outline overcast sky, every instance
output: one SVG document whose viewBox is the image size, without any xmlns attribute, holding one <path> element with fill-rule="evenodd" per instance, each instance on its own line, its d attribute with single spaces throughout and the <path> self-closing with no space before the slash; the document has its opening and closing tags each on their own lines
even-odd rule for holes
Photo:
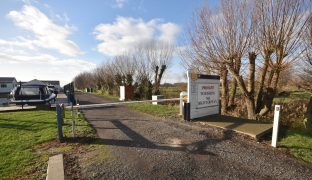
<svg viewBox="0 0 312 180">
<path fill-rule="evenodd" d="M 83 71 L 92 69 L 98 64 L 105 62 L 108 58 L 121 53 L 138 42 L 153 39 L 159 39 L 174 42 L 179 48 L 187 45 L 186 36 L 188 28 L 191 22 L 194 11 L 204 3 L 208 4 L 213 7 L 217 6 L 218 1 L 185 0 L 67 0 L 0 0 L 0 77 L 16 77 L 18 81 L 28 81 L 32 79 L 53 80 L 60 80 L 62 85 L 71 81 L 75 75 Z M 173 82 L 182 81 L 184 77 L 184 70 L 180 65 L 180 61 L 178 56 L 174 56 L 174 60 L 165 77 L 163 82 Z"/>
</svg>

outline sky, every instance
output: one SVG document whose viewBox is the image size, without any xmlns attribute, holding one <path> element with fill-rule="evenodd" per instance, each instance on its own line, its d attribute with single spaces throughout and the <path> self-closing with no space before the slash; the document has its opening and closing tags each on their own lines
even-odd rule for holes
<svg viewBox="0 0 312 180">
<path fill-rule="evenodd" d="M 187 46 L 187 32 L 192 22 L 194 12 L 203 4 L 207 4 L 212 7 L 218 7 L 218 1 L 210 0 L 99 0 L 0 0 L 0 77 L 15 77 L 19 81 L 28 81 L 33 79 L 50 80 L 60 80 L 61 85 L 71 82 L 74 77 L 81 72 L 91 70 L 111 57 L 118 55 L 140 42 L 152 39 L 165 40 L 176 44 L 176 48 Z M 185 70 L 181 65 L 179 55 L 175 53 L 170 67 L 165 75 L 162 83 L 168 82 L 168 83 L 184 81 Z"/>
</svg>

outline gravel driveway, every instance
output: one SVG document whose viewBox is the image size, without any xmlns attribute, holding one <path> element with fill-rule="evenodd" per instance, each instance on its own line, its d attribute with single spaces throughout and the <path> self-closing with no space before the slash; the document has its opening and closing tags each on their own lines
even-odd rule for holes
<svg viewBox="0 0 312 180">
<path fill-rule="evenodd" d="M 182 122 L 160 119 L 141 113 L 136 112 L 122 106 L 111 107 L 83 110 L 84 114 L 89 123 L 96 129 L 100 144 L 105 144 L 112 157 L 94 164 L 81 164 L 83 179 L 312 179 L 312 168 L 305 163 L 294 159 L 286 155 L 280 151 L 248 139 L 236 135 L 230 132 L 210 127 L 205 128 Z M 109 102 L 102 98 L 94 95 L 78 95 L 81 104 L 94 103 L 100 103 Z"/>
</svg>

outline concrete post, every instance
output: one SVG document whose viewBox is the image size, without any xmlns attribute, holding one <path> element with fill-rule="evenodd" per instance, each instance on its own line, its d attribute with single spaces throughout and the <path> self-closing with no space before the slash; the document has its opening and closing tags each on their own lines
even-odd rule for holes
<svg viewBox="0 0 312 180">
<path fill-rule="evenodd" d="M 58 138 L 60 142 L 63 142 L 63 137 L 62 126 L 63 118 L 62 113 L 62 109 L 60 105 L 58 104 L 56 104 L 57 120 L 58 136 Z"/>
</svg>

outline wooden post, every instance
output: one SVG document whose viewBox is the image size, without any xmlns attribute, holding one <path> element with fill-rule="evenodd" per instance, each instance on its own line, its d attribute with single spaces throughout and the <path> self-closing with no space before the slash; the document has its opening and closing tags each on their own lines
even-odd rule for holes
<svg viewBox="0 0 312 180">
<path fill-rule="evenodd" d="M 274 116 L 273 128 L 272 137 L 272 144 L 270 144 L 274 147 L 277 147 L 278 133 L 279 126 L 280 112 L 281 108 L 280 110 L 281 106 L 279 105 L 275 105 Z"/>
</svg>

